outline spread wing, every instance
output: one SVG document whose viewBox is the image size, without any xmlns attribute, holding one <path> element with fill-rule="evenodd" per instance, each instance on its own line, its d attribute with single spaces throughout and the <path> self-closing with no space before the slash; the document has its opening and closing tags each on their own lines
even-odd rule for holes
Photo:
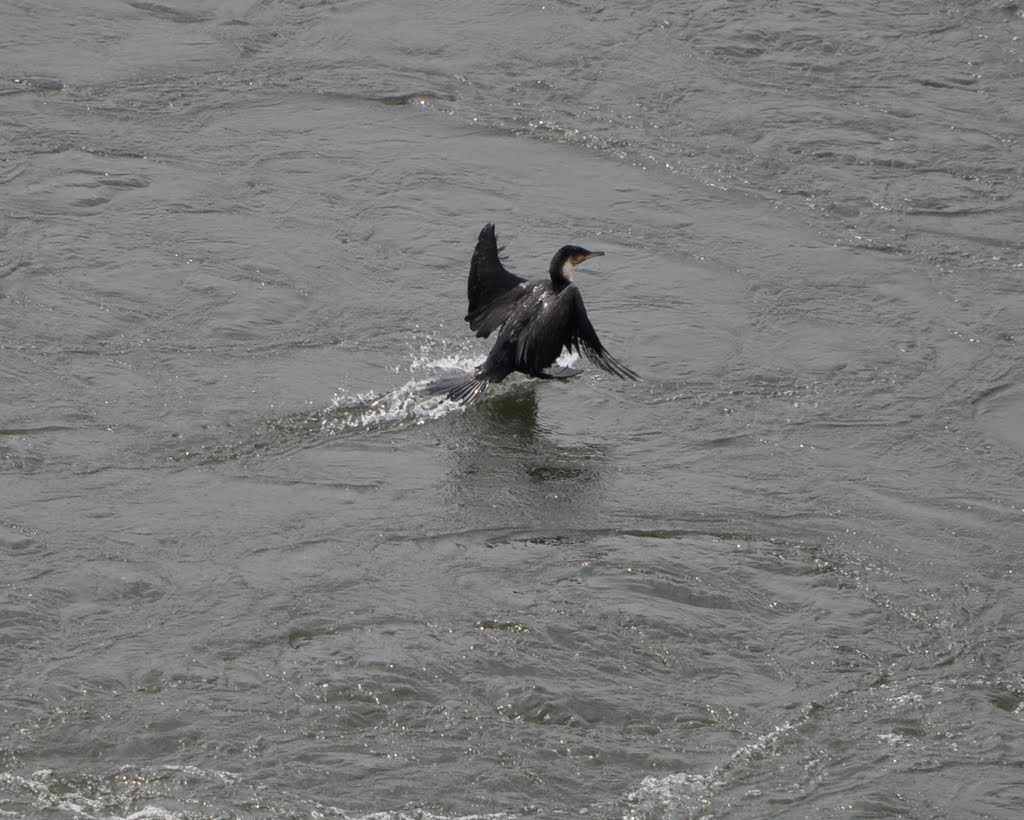
<svg viewBox="0 0 1024 820">
<path fill-rule="evenodd" d="M 481 231 L 472 258 L 467 288 L 468 310 L 465 320 L 470 323 L 471 329 L 478 331 L 477 336 L 485 337 L 503 322 L 518 299 L 508 297 L 509 293 L 527 280 L 507 270 L 502 263 L 499 257 L 494 225 L 488 222 Z"/>
<path fill-rule="evenodd" d="M 563 348 L 583 353 L 593 363 L 605 371 L 624 379 L 640 380 L 638 375 L 609 354 L 602 344 L 587 314 L 580 291 L 575 285 L 570 285 L 556 295 L 549 295 L 543 310 L 537 311 L 518 333 L 516 343 L 516 364 L 531 372 L 536 373 L 550 366 L 560 354 Z"/>
<path fill-rule="evenodd" d="M 501 294 L 466 317 L 478 337 L 485 338 L 502 325 L 532 293 L 533 289 L 528 283 L 522 283 Z"/>
</svg>

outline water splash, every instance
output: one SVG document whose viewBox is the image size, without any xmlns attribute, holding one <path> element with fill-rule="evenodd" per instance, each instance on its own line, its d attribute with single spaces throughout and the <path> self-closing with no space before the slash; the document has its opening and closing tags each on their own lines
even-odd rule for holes
<svg viewBox="0 0 1024 820">
<path fill-rule="evenodd" d="M 224 441 L 223 430 L 212 442 L 192 443 L 185 451 L 178 450 L 168 459 L 173 462 L 215 464 L 249 459 L 316 446 L 327 438 L 420 425 L 466 408 L 445 398 L 426 395 L 425 386 L 439 375 L 455 371 L 470 372 L 483 360 L 479 350 L 469 353 L 443 341 L 430 340 L 411 353 L 409 365 L 394 368 L 397 373 L 404 369 L 410 378 L 401 386 L 385 392 L 371 391 L 355 393 L 338 390 L 327 406 L 311 407 L 282 416 L 267 419 L 249 429 L 242 439 Z"/>
<path fill-rule="evenodd" d="M 440 375 L 455 372 L 470 373 L 485 360 L 479 351 L 468 353 L 463 342 L 456 350 L 448 351 L 449 343 L 441 341 L 442 354 L 437 353 L 438 341 L 432 340 L 413 352 L 409 368 L 411 373 L 426 372 L 427 378 L 414 378 L 396 389 L 383 394 L 363 393 L 353 396 L 341 393 L 335 395 L 330 406 L 324 411 L 321 427 L 323 433 L 330 436 L 356 429 L 372 429 L 410 424 L 418 425 L 443 417 L 451 412 L 466 410 L 465 406 L 442 397 L 427 396 L 424 389 L 428 383 Z M 564 353 L 556 361 L 557 365 L 568 366 L 580 359 L 576 353 Z"/>
<path fill-rule="evenodd" d="M 464 350 L 447 351 L 448 343 L 441 341 L 442 354 L 438 356 L 436 340 L 423 343 L 413 354 L 409 367 L 411 373 L 425 372 L 425 377 L 412 379 L 395 389 L 383 394 L 372 392 L 355 394 L 336 393 L 329 407 L 322 412 L 320 431 L 329 436 L 356 429 L 373 429 L 411 424 L 418 425 L 441 418 L 451 412 L 464 409 L 462 405 L 440 397 L 427 396 L 425 392 L 426 385 L 440 374 L 453 371 L 470 372 L 484 360 L 479 352 L 468 353 Z"/>
<path fill-rule="evenodd" d="M 330 406 L 320 414 L 320 431 L 327 436 L 335 436 L 346 431 L 390 428 L 407 424 L 420 425 L 430 420 L 438 419 L 455 410 L 461 410 L 461 406 L 442 397 L 425 396 L 424 389 L 429 379 L 411 381 L 393 391 L 384 394 L 366 393 L 351 396 L 336 394 Z"/>
<path fill-rule="evenodd" d="M 484 356 L 475 340 L 465 339 L 457 342 L 429 337 L 409 352 L 408 364 L 394 368 L 399 374 L 404 370 L 409 379 L 396 388 L 385 392 L 370 391 L 355 393 L 338 390 L 326 407 L 314 407 L 265 421 L 253 428 L 243 440 L 194 445 L 183 453 L 179 452 L 169 460 L 212 464 L 282 453 L 318 445 L 327 438 L 364 433 L 398 430 L 440 419 L 451 413 L 465 411 L 467 407 L 441 396 L 429 396 L 424 389 L 428 383 L 440 376 L 471 372 L 484 361 Z M 564 367 L 579 359 L 575 354 L 564 354 L 556 362 Z"/>
<path fill-rule="evenodd" d="M 738 748 L 724 761 L 705 774 L 676 773 L 661 777 L 650 776 L 643 779 L 640 786 L 626 795 L 626 801 L 633 807 L 623 815 L 623 820 L 636 820 L 667 817 L 697 817 L 709 811 L 717 791 L 727 783 L 732 770 L 745 764 L 773 757 L 778 754 L 784 739 L 798 726 L 804 723 L 815 709 L 808 705 L 799 716 L 774 727 L 751 742 Z"/>
</svg>

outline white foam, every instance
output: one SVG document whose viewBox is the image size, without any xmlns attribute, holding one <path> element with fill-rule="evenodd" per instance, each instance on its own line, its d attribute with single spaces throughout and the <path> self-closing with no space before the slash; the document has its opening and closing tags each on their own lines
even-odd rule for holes
<svg viewBox="0 0 1024 820">
<path fill-rule="evenodd" d="M 124 820 L 126 819 L 106 812 L 106 808 L 103 802 L 76 791 L 67 791 L 58 783 L 58 788 L 54 789 L 51 784 L 55 781 L 53 770 L 42 769 L 34 772 L 28 777 L 5 772 L 0 774 L 0 784 L 8 786 L 15 792 L 23 792 L 31 796 L 38 806 L 50 809 L 57 809 L 76 817 L 89 818 L 104 818 L 104 820 Z"/>
<path fill-rule="evenodd" d="M 223 807 L 209 802 L 209 794 L 203 792 L 203 805 L 211 813 L 197 812 L 195 804 L 183 811 L 174 811 L 149 802 L 166 798 L 177 803 L 188 802 L 192 796 L 190 782 L 215 780 L 232 790 L 223 795 L 224 806 L 255 799 L 264 811 L 276 816 L 339 817 L 348 820 L 516 820 L 517 815 L 504 812 L 461 815 L 436 814 L 422 809 L 380 811 L 357 815 L 348 813 L 341 808 L 306 798 L 270 790 L 259 784 L 247 784 L 236 774 L 187 766 L 171 766 L 142 770 L 129 766 L 121 767 L 119 777 L 62 777 L 45 768 L 26 776 L 0 771 L 0 785 L 6 793 L 17 795 L 17 799 L 49 814 L 56 812 L 63 816 L 88 820 L 183 820 L 187 817 L 224 816 Z M 125 801 L 132 802 L 139 797 L 146 801 L 142 807 L 125 814 Z M 85 790 L 102 796 L 102 800 L 86 794 L 81 789 L 72 787 L 71 782 L 80 782 Z M 23 812 L 0 809 L 0 816 L 22 817 Z M 144 795 L 132 794 L 141 784 L 154 792 Z M 125 779 L 124 794 L 116 787 L 123 775 Z M 164 777 L 168 774 L 184 775 L 184 779 Z"/>
<path fill-rule="evenodd" d="M 482 363 L 486 357 L 486 353 L 481 350 L 481 343 L 471 338 L 455 342 L 443 339 L 432 339 L 420 345 L 418 349 L 411 352 L 410 371 L 425 371 L 432 373 L 448 370 L 452 370 L 469 372 Z"/>
<path fill-rule="evenodd" d="M 648 777 L 643 780 L 638 788 L 627 795 L 627 800 L 636 807 L 622 816 L 624 820 L 639 820 L 652 814 L 660 815 L 662 810 L 667 808 L 675 813 L 684 812 L 693 812 L 708 804 L 713 784 L 707 775 L 697 775 L 686 773 L 677 773 L 662 777 Z"/>
<path fill-rule="evenodd" d="M 681 772 L 661 777 L 645 777 L 639 787 L 627 794 L 626 800 L 636 807 L 623 815 L 623 820 L 638 820 L 650 816 L 695 816 L 703 813 L 709 809 L 716 789 L 725 782 L 729 771 L 746 762 L 763 759 L 775 753 L 782 737 L 794 729 L 794 723 L 787 721 L 735 750 L 728 758 L 705 774 L 696 774 Z M 806 713 L 797 722 L 806 718 Z"/>
<path fill-rule="evenodd" d="M 579 360 L 580 356 L 574 352 L 563 352 L 556 360 L 555 365 L 565 367 L 570 366 Z"/>
<path fill-rule="evenodd" d="M 183 815 L 155 806 L 147 806 L 140 810 L 125 816 L 125 820 L 176 820 Z"/>
<path fill-rule="evenodd" d="M 471 372 L 487 358 L 478 354 L 453 353 L 447 355 L 419 360 L 414 359 L 410 366 L 412 370 L 446 371 L 450 370 Z"/>
<path fill-rule="evenodd" d="M 386 394 L 363 393 L 353 397 L 340 394 L 335 396 L 321 423 L 322 431 L 329 436 L 348 430 L 373 428 L 396 424 L 406 423 L 419 425 L 429 420 L 440 418 L 460 406 L 442 398 L 427 396 L 423 390 L 430 380 L 414 380 Z"/>
<path fill-rule="evenodd" d="M 450 401 L 443 397 L 427 396 L 425 386 L 442 374 L 470 373 L 486 359 L 472 339 L 467 339 L 454 343 L 444 340 L 431 339 L 412 352 L 409 366 L 410 374 L 423 373 L 425 377 L 411 379 L 399 387 L 386 393 L 367 392 L 355 394 L 336 393 L 321 420 L 322 433 L 332 435 L 355 429 L 369 429 L 392 425 L 410 424 L 419 425 L 438 419 L 452 412 L 465 409 L 463 405 Z"/>
</svg>

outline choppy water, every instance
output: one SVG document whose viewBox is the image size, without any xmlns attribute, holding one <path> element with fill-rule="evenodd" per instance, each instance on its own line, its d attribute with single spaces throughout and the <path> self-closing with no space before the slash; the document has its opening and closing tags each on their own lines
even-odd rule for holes
<svg viewBox="0 0 1024 820">
<path fill-rule="evenodd" d="M 1024 379 L 1020 329 L 1024 315 L 1024 13 L 1017 2 L 400 3 L 263 0 L 12 2 L 0 11 L 0 811 L 7 816 L 70 818 L 342 817 L 347 818 L 1016 817 L 1024 803 L 1024 558 Z M 570 241 L 608 252 L 578 279 L 605 346 L 645 378 L 635 386 L 594 371 L 563 385 L 510 379 L 478 407 L 458 411 L 419 392 L 426 380 L 479 363 L 487 349 L 461 322 L 468 257 L 483 222 L 496 221 L 512 269 L 539 276 L 556 247 Z"/>
</svg>

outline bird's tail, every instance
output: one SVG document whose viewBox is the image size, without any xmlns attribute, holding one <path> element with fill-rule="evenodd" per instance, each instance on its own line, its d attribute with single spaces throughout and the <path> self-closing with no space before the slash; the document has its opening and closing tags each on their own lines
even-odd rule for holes
<svg viewBox="0 0 1024 820">
<path fill-rule="evenodd" d="M 433 395 L 445 394 L 448 399 L 466 405 L 477 402 L 482 399 L 489 381 L 476 375 L 443 378 L 429 383 L 425 388 L 428 394 Z"/>
</svg>

